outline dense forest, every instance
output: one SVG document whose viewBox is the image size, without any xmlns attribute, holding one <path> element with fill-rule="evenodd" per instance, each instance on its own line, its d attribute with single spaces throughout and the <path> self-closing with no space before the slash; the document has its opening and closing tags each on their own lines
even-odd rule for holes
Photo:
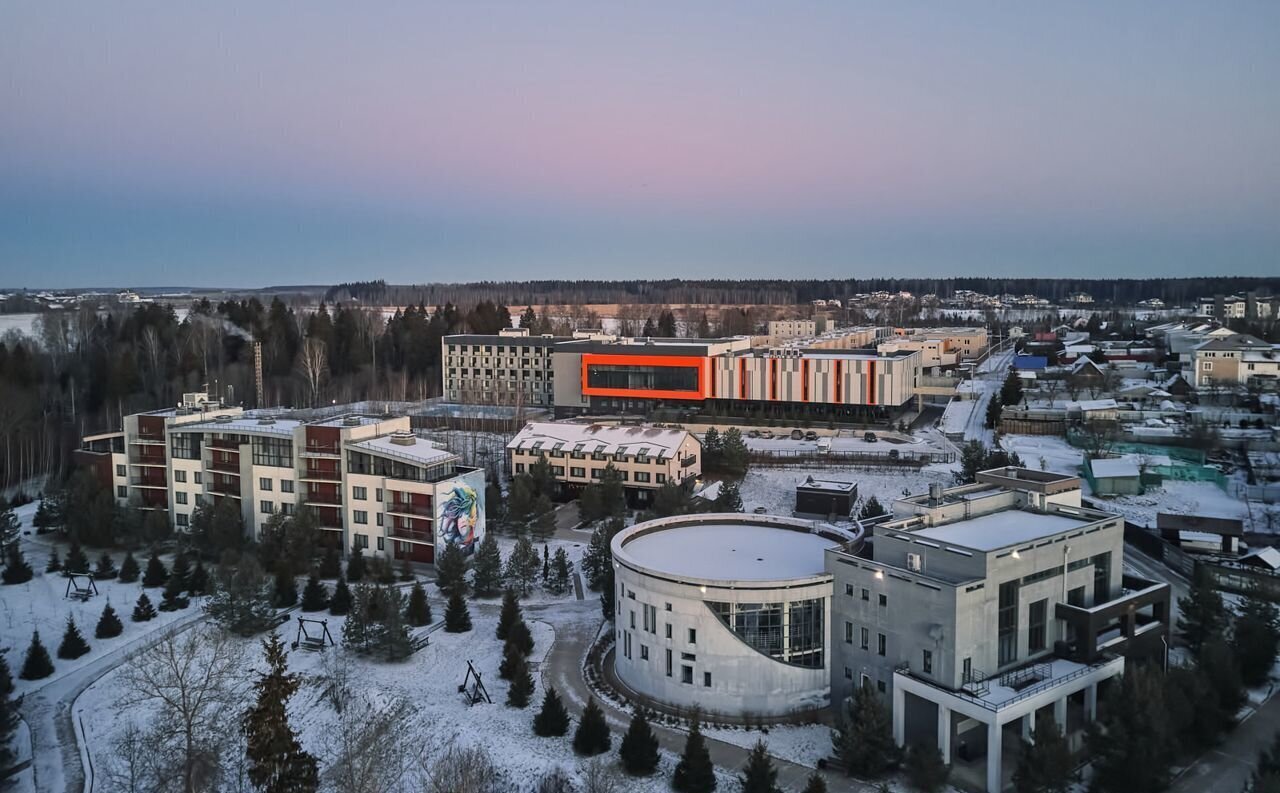
<svg viewBox="0 0 1280 793">
<path fill-rule="evenodd" d="M 747 304 L 784 306 L 807 303 L 815 299 L 846 299 L 856 294 L 880 291 L 906 291 L 916 295 L 933 294 L 945 299 L 964 289 L 985 294 L 1029 294 L 1057 302 L 1076 292 L 1086 292 L 1103 304 L 1132 305 L 1141 299 L 1158 298 L 1173 304 L 1186 304 L 1201 297 L 1258 290 L 1274 294 L 1280 291 L 1280 278 L 1202 277 L 1198 278 L 1109 279 L 1089 278 L 1038 279 L 1034 278 L 932 278 L 692 280 L 543 280 L 516 282 L 485 281 L 460 284 L 387 285 L 383 280 L 340 284 L 329 288 L 324 299 L 329 302 L 354 300 L 366 305 L 462 304 L 483 300 L 509 305 L 638 304 Z"/>
</svg>

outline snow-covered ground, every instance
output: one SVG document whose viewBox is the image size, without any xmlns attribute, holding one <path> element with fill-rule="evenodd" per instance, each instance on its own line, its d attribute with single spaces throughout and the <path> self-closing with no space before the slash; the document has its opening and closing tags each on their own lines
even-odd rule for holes
<svg viewBox="0 0 1280 793">
<path fill-rule="evenodd" d="M 757 741 L 763 741 L 772 755 L 809 768 L 815 768 L 819 760 L 830 758 L 832 754 L 832 728 L 823 724 L 771 726 L 766 732 L 741 728 L 707 727 L 703 731 L 706 736 L 747 749 L 752 748 Z"/>
<path fill-rule="evenodd" d="M 955 465 L 930 465 L 918 470 L 904 467 L 873 468 L 824 466 L 809 468 L 794 467 L 782 468 L 751 468 L 742 481 L 740 488 L 744 511 L 751 512 L 762 506 L 768 514 L 790 515 L 795 507 L 795 487 L 810 477 L 850 481 L 858 483 L 859 497 L 864 500 L 874 496 L 887 509 L 893 500 L 908 494 L 927 492 L 929 484 L 936 482 L 951 486 L 954 482 Z"/>
</svg>

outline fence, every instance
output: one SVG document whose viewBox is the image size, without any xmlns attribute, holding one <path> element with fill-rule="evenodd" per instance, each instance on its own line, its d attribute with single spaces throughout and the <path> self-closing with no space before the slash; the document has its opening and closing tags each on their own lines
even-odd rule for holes
<svg viewBox="0 0 1280 793">
<path fill-rule="evenodd" d="M 953 452 L 925 452 L 893 450 L 881 451 L 833 451 L 823 452 L 808 449 L 750 450 L 749 457 L 751 464 L 761 466 L 813 465 L 818 467 L 839 466 L 897 466 L 918 468 L 930 464 L 946 464 L 955 462 L 958 456 Z"/>
<path fill-rule="evenodd" d="M 1280 502 L 1280 484 L 1270 484 L 1254 485 L 1240 484 L 1237 488 L 1237 494 L 1241 499 L 1269 504 Z"/>
</svg>

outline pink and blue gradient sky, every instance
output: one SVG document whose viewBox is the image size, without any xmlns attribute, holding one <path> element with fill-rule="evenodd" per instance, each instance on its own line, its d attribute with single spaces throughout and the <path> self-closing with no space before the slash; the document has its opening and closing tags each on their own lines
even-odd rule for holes
<svg viewBox="0 0 1280 793">
<path fill-rule="evenodd" d="M 524 277 L 990 275 L 1273 274 L 1280 261 L 1280 2 L 872 3 L 647 2 L 429 3 L 202 3 L 116 2 L 0 4 L 0 286 L 310 284 L 379 276 L 394 282 Z"/>
</svg>

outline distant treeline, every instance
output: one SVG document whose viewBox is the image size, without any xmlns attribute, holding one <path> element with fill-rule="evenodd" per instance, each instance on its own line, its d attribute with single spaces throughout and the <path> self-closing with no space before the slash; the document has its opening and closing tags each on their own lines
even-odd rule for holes
<svg viewBox="0 0 1280 793">
<path fill-rule="evenodd" d="M 717 304 L 796 305 L 819 299 L 846 299 L 854 295 L 879 291 L 907 291 L 914 295 L 935 294 L 945 299 L 964 289 L 985 294 L 1028 294 L 1058 302 L 1077 292 L 1089 293 L 1099 303 L 1130 305 L 1144 299 L 1159 298 L 1170 304 L 1186 304 L 1201 297 L 1249 291 L 1280 292 L 1280 277 L 1199 277 L 1191 278 L 1110 279 L 1094 278 L 957 278 L 943 279 L 915 278 L 829 279 L 787 280 L 783 279 L 631 280 L 620 281 L 586 280 L 489 281 L 459 284 L 389 285 L 383 280 L 337 284 L 326 291 L 326 302 L 355 300 L 367 305 L 468 304 L 485 299 L 504 305 L 663 304 Z"/>
</svg>

